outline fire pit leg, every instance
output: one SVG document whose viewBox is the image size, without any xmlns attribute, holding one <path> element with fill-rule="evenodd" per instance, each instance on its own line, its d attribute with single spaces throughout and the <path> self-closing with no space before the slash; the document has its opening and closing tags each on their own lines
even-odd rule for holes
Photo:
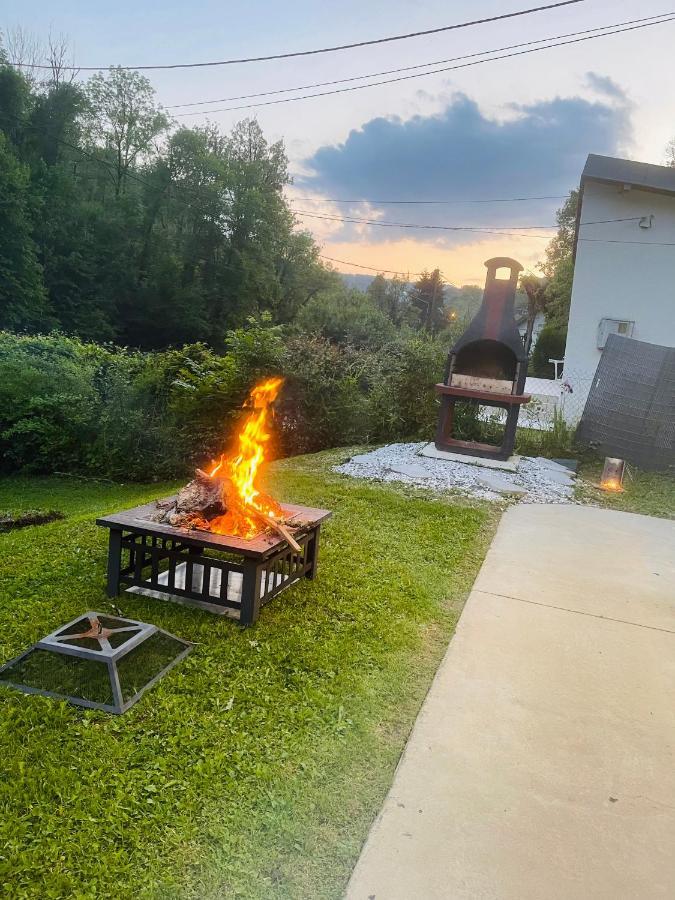
<svg viewBox="0 0 675 900">
<path fill-rule="evenodd" d="M 122 530 L 111 528 L 109 534 L 108 562 L 107 571 L 107 596 L 111 598 L 117 597 L 119 593 L 119 584 L 121 564 L 121 548 Z"/>
<path fill-rule="evenodd" d="M 259 564 L 254 560 L 247 559 L 244 563 L 243 568 L 240 621 L 240 625 L 249 625 L 255 623 L 259 616 L 260 611 L 261 577 L 261 570 Z"/>
<path fill-rule="evenodd" d="M 308 543 L 307 548 L 307 553 L 308 555 L 307 562 L 310 566 L 305 575 L 306 578 L 313 580 L 316 576 L 318 564 L 319 546 L 320 530 L 320 526 L 317 526 L 314 530 L 313 536 Z"/>
</svg>

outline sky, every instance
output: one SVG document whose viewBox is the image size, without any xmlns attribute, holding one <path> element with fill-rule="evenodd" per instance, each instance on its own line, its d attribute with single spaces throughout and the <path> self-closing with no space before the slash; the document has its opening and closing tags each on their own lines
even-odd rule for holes
<svg viewBox="0 0 675 900">
<path fill-rule="evenodd" d="M 675 84 L 671 64 L 675 22 L 355 91 L 292 102 L 226 111 L 222 108 L 278 99 L 274 96 L 187 108 L 176 104 L 230 98 L 419 65 L 672 11 L 673 0 L 586 0 L 568 7 L 433 35 L 321 55 L 221 67 L 148 71 L 158 99 L 181 124 L 215 123 L 225 132 L 244 116 L 255 115 L 269 140 L 284 139 L 294 181 L 288 192 L 300 224 L 310 230 L 339 271 L 367 273 L 378 268 L 412 274 L 439 267 L 448 283 L 484 283 L 484 261 L 493 256 L 511 256 L 536 272 L 564 196 L 577 185 L 587 154 L 594 152 L 663 164 L 666 144 L 675 136 Z M 0 27 L 21 26 L 43 39 L 51 32 L 69 37 L 75 62 L 83 66 L 138 65 L 204 61 L 303 50 L 433 28 L 538 5 L 527 0 L 343 0 L 339 4 L 302 0 L 250 0 L 245 4 L 208 0 L 150 2 L 119 0 L 115 5 L 67 0 L 57 5 L 47 0 L 0 0 Z M 384 204 L 383 200 L 453 200 L 444 204 Z M 393 227 L 334 221 L 335 217 L 394 223 Z M 550 199 L 502 202 L 515 197 L 544 197 Z M 404 229 L 400 224 L 434 226 Z"/>
</svg>

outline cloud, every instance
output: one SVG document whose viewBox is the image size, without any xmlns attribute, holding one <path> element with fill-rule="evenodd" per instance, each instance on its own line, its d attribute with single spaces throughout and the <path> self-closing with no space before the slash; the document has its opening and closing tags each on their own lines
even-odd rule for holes
<svg viewBox="0 0 675 900">
<path fill-rule="evenodd" d="M 509 118 L 494 119 L 483 114 L 476 102 L 463 93 L 454 94 L 440 113 L 407 119 L 378 117 L 351 131 L 343 144 L 321 147 L 304 164 L 306 175 L 300 178 L 297 187 L 326 197 L 418 200 L 488 198 L 551 195 L 562 196 L 577 185 L 588 152 L 612 155 L 630 142 L 630 107 L 621 88 L 607 77 L 589 73 L 587 83 L 595 93 L 601 92 L 602 100 L 590 100 L 580 96 L 559 97 L 530 104 L 508 107 Z M 370 216 L 392 221 L 424 222 L 432 224 L 495 225 L 551 225 L 559 200 L 530 203 L 463 204 L 440 206 L 386 206 L 374 202 L 368 209 Z M 394 229 L 372 227 L 368 231 L 369 241 L 392 240 Z M 456 245 L 480 238 L 435 232 L 444 243 Z M 394 232 L 427 240 L 434 232 Z M 342 227 L 341 237 L 346 240 L 355 237 L 349 226 Z M 350 210 L 344 206 L 333 207 L 342 216 Z M 351 212 L 365 212 L 354 207 Z"/>
<path fill-rule="evenodd" d="M 603 94 L 624 104 L 628 103 L 627 95 L 623 88 L 608 76 L 604 76 L 591 71 L 586 74 L 586 81 L 590 88 L 594 90 L 598 93 Z"/>
</svg>

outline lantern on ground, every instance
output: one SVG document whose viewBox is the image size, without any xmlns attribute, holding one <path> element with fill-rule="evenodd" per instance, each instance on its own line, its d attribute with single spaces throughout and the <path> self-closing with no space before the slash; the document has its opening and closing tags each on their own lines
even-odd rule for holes
<svg viewBox="0 0 675 900">
<path fill-rule="evenodd" d="M 600 487 L 604 490 L 610 492 L 620 492 L 624 490 L 623 485 L 623 480 L 625 469 L 625 461 L 618 458 L 606 457 L 604 463 L 600 483 Z"/>
</svg>

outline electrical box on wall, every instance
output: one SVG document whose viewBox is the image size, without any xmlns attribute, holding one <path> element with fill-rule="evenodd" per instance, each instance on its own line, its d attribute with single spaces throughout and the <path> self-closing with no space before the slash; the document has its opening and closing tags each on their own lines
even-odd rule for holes
<svg viewBox="0 0 675 900">
<path fill-rule="evenodd" d="M 604 349 L 609 334 L 616 334 L 627 337 L 632 337 L 635 321 L 604 318 L 600 320 L 597 335 L 597 349 Z"/>
</svg>

